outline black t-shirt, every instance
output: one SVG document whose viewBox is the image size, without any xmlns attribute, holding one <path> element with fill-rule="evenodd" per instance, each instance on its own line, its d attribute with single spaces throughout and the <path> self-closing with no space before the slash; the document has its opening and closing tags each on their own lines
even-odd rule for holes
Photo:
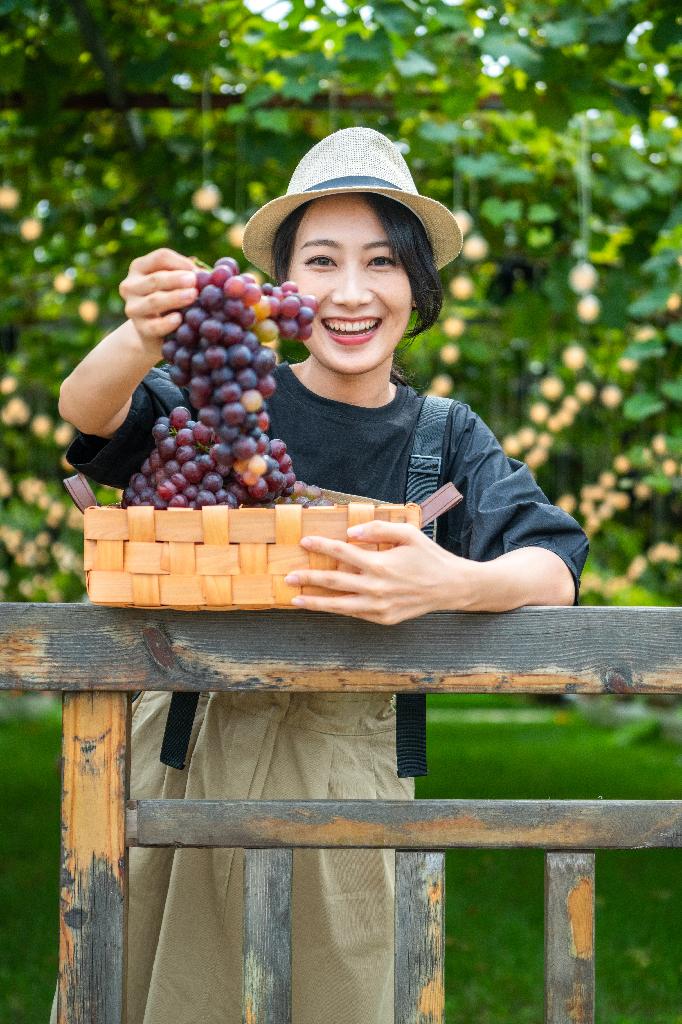
<svg viewBox="0 0 682 1024">
<path fill-rule="evenodd" d="M 573 575 L 577 605 L 580 577 L 589 549 L 589 541 L 576 519 L 550 502 L 524 463 L 507 456 L 491 430 L 469 405 L 454 399 L 450 436 L 445 439 L 441 482 L 452 481 L 465 498 L 438 523 L 438 541 L 454 554 L 483 562 L 523 546 L 539 546 L 553 551 L 563 559 Z M 298 478 L 310 484 L 396 503 L 405 502 L 409 458 L 422 400 L 411 387 L 397 384 L 394 400 L 379 408 L 364 408 L 323 398 L 308 390 L 296 377 L 287 363 L 279 363 L 274 371 L 278 389 L 267 402 L 271 418 L 270 437 L 280 437 L 287 445 Z M 170 382 L 165 367 L 152 369 L 135 390 L 127 419 L 110 439 L 78 433 L 67 452 L 68 462 L 97 482 L 123 488 L 153 448 L 151 430 L 156 419 L 178 405 L 190 406 L 187 391 Z"/>
</svg>

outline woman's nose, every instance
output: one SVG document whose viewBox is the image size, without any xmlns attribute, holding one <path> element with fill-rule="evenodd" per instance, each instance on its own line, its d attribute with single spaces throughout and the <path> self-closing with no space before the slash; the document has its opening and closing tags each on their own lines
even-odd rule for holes
<svg viewBox="0 0 682 1024">
<path fill-rule="evenodd" d="M 349 268 L 339 275 L 335 281 L 331 297 L 332 301 L 342 305 L 359 307 L 372 301 L 373 293 L 362 272 Z"/>
</svg>

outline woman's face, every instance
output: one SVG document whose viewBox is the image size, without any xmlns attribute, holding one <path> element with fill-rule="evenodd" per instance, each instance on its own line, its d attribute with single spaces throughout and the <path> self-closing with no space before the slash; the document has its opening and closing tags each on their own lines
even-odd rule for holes
<svg viewBox="0 0 682 1024">
<path fill-rule="evenodd" d="M 299 226 L 294 242 L 288 277 L 297 283 L 302 294 L 312 294 L 318 299 L 319 311 L 312 325 L 312 335 L 305 343 L 312 357 L 329 371 L 353 375 L 371 372 L 387 361 L 391 362 L 394 350 L 403 336 L 409 321 L 412 305 L 411 287 L 406 273 L 391 250 L 386 233 L 375 213 L 362 197 L 345 194 L 323 197 L 314 201 L 306 211 Z"/>
</svg>

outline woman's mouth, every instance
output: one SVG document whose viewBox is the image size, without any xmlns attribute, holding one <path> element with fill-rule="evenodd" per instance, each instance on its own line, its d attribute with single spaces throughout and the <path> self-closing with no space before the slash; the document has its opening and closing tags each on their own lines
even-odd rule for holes
<svg viewBox="0 0 682 1024">
<path fill-rule="evenodd" d="M 370 340 L 374 335 L 381 324 L 381 319 L 368 318 L 354 321 L 329 318 L 322 320 L 322 324 L 332 339 L 339 344 L 346 346 L 360 345 Z"/>
</svg>

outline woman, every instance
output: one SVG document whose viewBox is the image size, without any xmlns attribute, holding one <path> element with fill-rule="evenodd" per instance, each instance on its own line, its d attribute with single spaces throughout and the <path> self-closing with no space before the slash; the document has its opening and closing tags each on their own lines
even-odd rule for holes
<svg viewBox="0 0 682 1024">
<path fill-rule="evenodd" d="M 437 271 L 457 255 L 462 239 L 453 215 L 436 201 L 419 195 L 404 160 L 388 138 L 365 127 L 336 132 L 313 147 L 296 168 L 286 195 L 267 204 L 247 223 L 243 247 L 248 260 L 279 280 L 291 279 L 318 299 L 319 309 L 303 362 L 276 367 L 277 390 L 270 401 L 271 434 L 286 440 L 298 477 L 310 483 L 393 502 L 404 502 L 410 453 L 422 400 L 393 367 L 393 355 L 416 310 L 413 337 L 435 324 L 443 300 Z M 363 541 L 396 544 L 391 550 L 376 551 L 310 537 L 308 547 L 340 558 L 348 571 L 299 571 L 290 582 L 322 584 L 332 595 L 295 599 L 300 606 L 390 624 L 440 609 L 503 611 L 527 604 L 574 604 L 588 543 L 577 522 L 550 503 L 523 464 L 507 458 L 489 429 L 467 404 L 454 401 L 443 441 L 442 478 L 453 480 L 466 499 L 439 524 L 437 545 L 414 527 L 380 523 L 364 526 Z M 395 776 L 395 712 L 387 695 L 254 693 L 202 694 L 191 734 L 189 767 L 179 772 L 158 760 L 171 695 L 148 691 L 134 703 L 131 788 L 132 798 L 269 799 L 414 799 L 414 779 Z M 242 851 L 138 849 L 130 849 L 128 1024 L 240 1024 Z M 293 858 L 293 1020 L 298 1024 L 393 1024 L 393 851 L 374 850 L 296 850 Z M 129 319 L 88 354 L 61 387 L 60 413 L 80 430 L 66 457 L 93 479 L 122 487 L 151 450 L 154 418 L 189 400 L 156 365 L 163 338 L 179 324 L 177 310 L 193 302 L 192 260 L 170 250 L 158 250 L 133 262 L 120 290 Z"/>
</svg>

